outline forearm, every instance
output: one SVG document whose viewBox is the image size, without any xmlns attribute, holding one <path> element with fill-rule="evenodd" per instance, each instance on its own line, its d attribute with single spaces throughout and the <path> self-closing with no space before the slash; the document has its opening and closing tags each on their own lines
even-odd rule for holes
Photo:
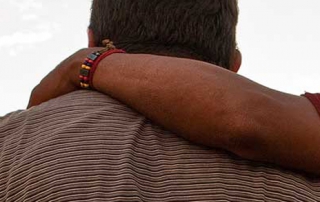
<svg viewBox="0 0 320 202">
<path fill-rule="evenodd" d="M 243 157 L 255 160 L 271 162 L 288 167 L 314 172 L 320 171 L 320 155 L 318 147 L 315 142 L 320 143 L 319 125 L 319 118 L 308 101 L 296 96 L 289 95 L 271 90 L 238 75 L 206 63 L 182 59 L 144 55 L 123 55 L 117 54 L 103 61 L 99 67 L 94 78 L 94 84 L 97 89 L 118 99 L 132 107 L 152 120 L 168 129 L 176 132 L 191 141 L 209 146 L 224 148 Z M 309 131 L 305 131 L 307 127 Z"/>
<path fill-rule="evenodd" d="M 95 74 L 94 80 L 94 84 L 98 91 L 108 94 L 118 99 L 132 107 L 152 120 L 165 127 L 180 134 L 191 141 L 210 146 L 216 146 L 228 149 L 231 139 L 240 134 L 239 119 L 243 119 L 239 109 L 242 104 L 243 92 L 239 92 L 238 87 L 228 80 L 230 75 L 237 77 L 241 80 L 240 76 L 234 75 L 228 71 L 202 62 L 166 57 L 162 57 L 147 55 L 123 55 L 117 54 L 103 61 Z M 243 80 L 243 85 L 246 85 L 247 81 Z M 241 125 L 241 130 L 246 126 Z M 238 99 L 233 99 L 234 95 Z"/>
</svg>

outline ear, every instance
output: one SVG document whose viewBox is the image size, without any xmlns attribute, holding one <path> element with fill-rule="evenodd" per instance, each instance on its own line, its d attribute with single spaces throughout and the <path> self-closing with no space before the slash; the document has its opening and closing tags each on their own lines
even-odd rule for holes
<svg viewBox="0 0 320 202">
<path fill-rule="evenodd" d="M 236 48 L 235 54 L 234 61 L 232 66 L 230 70 L 236 73 L 238 72 L 241 66 L 242 62 L 242 56 L 241 52 L 237 49 Z"/>
<path fill-rule="evenodd" d="M 87 31 L 88 37 L 88 47 L 96 47 L 94 35 L 93 31 L 92 31 L 89 27 Z"/>
</svg>

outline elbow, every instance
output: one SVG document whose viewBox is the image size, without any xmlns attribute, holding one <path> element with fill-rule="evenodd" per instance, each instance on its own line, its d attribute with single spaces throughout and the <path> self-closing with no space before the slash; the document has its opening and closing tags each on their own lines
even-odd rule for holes
<svg viewBox="0 0 320 202">
<path fill-rule="evenodd" d="M 233 153 L 243 158 L 251 160 L 259 160 L 261 157 L 261 152 L 266 146 L 267 141 L 266 132 L 266 126 L 267 120 L 270 114 L 270 105 L 273 101 L 269 97 L 259 93 L 259 94 L 254 93 L 250 96 L 248 96 L 240 102 L 236 111 L 231 114 L 230 121 L 232 118 L 232 130 L 228 132 L 228 150 Z"/>
<path fill-rule="evenodd" d="M 260 134 L 259 136 L 258 129 L 259 127 L 254 117 L 248 116 L 239 115 L 236 119 L 237 120 L 232 121 L 233 126 L 233 130 L 228 133 L 227 138 L 228 136 L 227 143 L 227 150 L 235 154 L 240 157 L 251 160 L 256 160 L 257 156 L 257 153 L 262 144 L 262 140 Z"/>
</svg>

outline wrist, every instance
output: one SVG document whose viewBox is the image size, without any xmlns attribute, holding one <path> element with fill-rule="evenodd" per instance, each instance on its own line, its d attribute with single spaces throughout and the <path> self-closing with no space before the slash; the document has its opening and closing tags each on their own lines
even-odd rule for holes
<svg viewBox="0 0 320 202">
<path fill-rule="evenodd" d="M 67 65 L 65 65 L 62 67 L 68 80 L 72 85 L 80 89 L 79 74 L 81 67 L 87 56 L 88 55 L 93 52 L 102 49 L 100 48 L 85 48 L 78 51 L 70 57 L 67 60 Z"/>
<path fill-rule="evenodd" d="M 107 48 L 101 49 L 92 53 L 91 53 L 87 56 L 80 69 L 79 74 L 80 87 L 84 89 L 86 89 L 97 90 L 94 85 L 94 79 L 96 70 L 106 65 L 101 65 L 102 61 L 114 54 L 119 53 L 124 53 L 126 52 L 120 49 L 111 49 Z"/>
<path fill-rule="evenodd" d="M 124 56 L 124 54 L 117 54 L 117 53 L 109 56 L 103 59 L 98 65 L 95 73 L 92 79 L 93 86 L 94 86 L 96 90 L 101 92 L 108 93 L 109 88 L 119 81 L 118 79 L 122 77 L 125 72 L 120 71 L 123 70 L 125 62 L 124 62 L 128 56 Z"/>
</svg>

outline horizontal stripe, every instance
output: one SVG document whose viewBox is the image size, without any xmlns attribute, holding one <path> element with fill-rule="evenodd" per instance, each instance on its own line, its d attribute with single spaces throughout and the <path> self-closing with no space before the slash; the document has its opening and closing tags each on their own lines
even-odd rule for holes
<svg viewBox="0 0 320 202">
<path fill-rule="evenodd" d="M 247 161 L 221 150 L 210 149 L 192 144 L 173 133 L 163 129 L 124 105 L 109 97 L 96 92 L 86 91 L 77 91 L 25 111 L 15 112 L 2 118 L 0 122 L 0 201 L 132 201 L 282 201 L 320 201 L 320 178 L 306 176 L 300 173 L 261 163 Z"/>
</svg>

